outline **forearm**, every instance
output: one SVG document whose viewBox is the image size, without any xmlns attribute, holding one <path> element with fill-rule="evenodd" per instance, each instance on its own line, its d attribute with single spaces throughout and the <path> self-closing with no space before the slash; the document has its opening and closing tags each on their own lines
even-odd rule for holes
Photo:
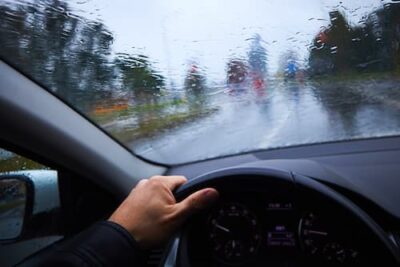
<svg viewBox="0 0 400 267">
<path fill-rule="evenodd" d="M 107 221 L 103 221 L 95 224 L 72 238 L 56 245 L 48 255 L 43 258 L 37 266 L 114 266 L 141 266 L 143 252 L 137 247 L 136 242 L 130 234 L 122 227 L 115 223 Z"/>
</svg>

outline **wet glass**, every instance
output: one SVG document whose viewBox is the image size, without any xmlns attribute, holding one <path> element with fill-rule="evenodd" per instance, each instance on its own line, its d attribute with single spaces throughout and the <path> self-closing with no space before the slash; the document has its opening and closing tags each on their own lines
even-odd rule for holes
<svg viewBox="0 0 400 267">
<path fill-rule="evenodd" d="M 19 171 L 36 170 L 40 170 L 49 169 L 49 168 L 43 165 L 14 153 L 4 149 L 0 148 L 0 175 Z"/>
<path fill-rule="evenodd" d="M 400 2 L 392 0 L 303 0 L 262 0 L 240 1 L 236 0 L 170 1 L 98 1 L 82 0 L 60 1 L 53 0 L 11 1 L 0 0 L 0 56 L 44 85 L 81 111 L 135 153 L 151 160 L 171 164 L 181 163 L 243 152 L 325 142 L 394 136 L 400 134 Z"/>
<path fill-rule="evenodd" d="M 23 224 L 25 216 L 25 211 L 27 199 L 27 190 L 25 181 L 17 179 L 9 179 L 0 179 L 0 240 L 5 240 L 14 239 L 20 236 L 23 228 Z"/>
</svg>

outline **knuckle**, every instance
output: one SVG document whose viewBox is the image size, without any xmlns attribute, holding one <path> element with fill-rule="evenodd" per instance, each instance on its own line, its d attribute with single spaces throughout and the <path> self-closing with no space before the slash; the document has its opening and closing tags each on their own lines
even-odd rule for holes
<svg viewBox="0 0 400 267">
<path fill-rule="evenodd" d="M 161 181 L 159 179 L 155 179 L 151 178 L 148 182 L 148 185 L 154 187 L 159 187 L 161 185 Z"/>
<path fill-rule="evenodd" d="M 151 181 L 157 180 L 161 180 L 162 178 L 162 176 L 158 175 L 154 175 L 156 176 L 152 176 L 149 180 L 153 180 Z"/>
</svg>

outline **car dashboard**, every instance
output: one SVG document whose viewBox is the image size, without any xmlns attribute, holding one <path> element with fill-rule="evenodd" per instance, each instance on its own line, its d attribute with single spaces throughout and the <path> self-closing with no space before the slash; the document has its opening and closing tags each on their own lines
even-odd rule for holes
<svg viewBox="0 0 400 267">
<path fill-rule="evenodd" d="M 383 266 L 385 258 L 383 250 L 365 227 L 353 215 L 322 196 L 297 186 L 295 180 L 297 174 L 306 176 L 324 185 L 348 199 L 374 220 L 384 231 L 396 248 L 398 254 L 400 254 L 399 246 L 400 214 L 398 207 L 393 205 L 398 197 L 397 191 L 400 186 L 395 170 L 400 170 L 399 150 L 393 150 L 397 143 L 387 150 L 370 151 L 371 147 L 360 146 L 360 150 L 356 154 L 353 147 L 347 147 L 354 153 L 346 153 L 346 148 L 341 151 L 330 151 L 326 149 L 323 155 L 302 153 L 302 158 L 281 159 L 270 154 L 258 155 L 259 159 L 246 155 L 233 158 L 226 158 L 198 163 L 193 166 L 180 166 L 171 170 L 171 174 L 183 174 L 191 178 L 201 169 L 211 172 L 210 166 L 271 168 L 284 169 L 293 174 L 293 183 L 278 183 L 270 181 L 258 185 L 251 182 L 235 184 L 227 181 L 217 187 L 220 193 L 220 199 L 215 207 L 192 218 L 183 233 L 180 245 L 180 266 L 369 266 Z M 294 153 L 288 153 L 293 157 Z"/>
<path fill-rule="evenodd" d="M 218 204 L 210 210 L 192 218 L 182 240 L 182 247 L 186 247 L 181 266 L 303 266 L 377 266 L 378 262 L 371 262 L 371 253 L 380 253 L 378 248 L 372 248 L 370 244 L 376 244 L 358 221 L 345 211 L 328 201 L 310 193 L 306 197 L 300 193 L 300 197 L 295 188 L 284 186 L 271 185 L 271 187 L 262 189 L 227 188 L 219 189 L 221 193 L 221 198 Z"/>
</svg>

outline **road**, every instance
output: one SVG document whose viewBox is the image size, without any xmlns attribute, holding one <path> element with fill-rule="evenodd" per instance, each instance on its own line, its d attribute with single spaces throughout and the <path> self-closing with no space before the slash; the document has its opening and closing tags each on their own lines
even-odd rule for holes
<svg viewBox="0 0 400 267">
<path fill-rule="evenodd" d="M 135 152 L 146 158 L 165 163 L 180 163 L 248 151 L 311 143 L 326 142 L 330 141 L 393 135 L 400 133 L 400 81 L 380 81 L 329 83 L 320 84 L 313 82 L 298 83 L 294 81 L 290 82 L 279 81 L 269 85 L 266 89 L 264 97 L 256 96 L 252 93 L 239 96 L 232 96 L 223 91 L 210 97 L 209 106 L 215 107 L 219 110 L 210 116 L 182 126 L 157 137 L 131 145 Z"/>
</svg>

